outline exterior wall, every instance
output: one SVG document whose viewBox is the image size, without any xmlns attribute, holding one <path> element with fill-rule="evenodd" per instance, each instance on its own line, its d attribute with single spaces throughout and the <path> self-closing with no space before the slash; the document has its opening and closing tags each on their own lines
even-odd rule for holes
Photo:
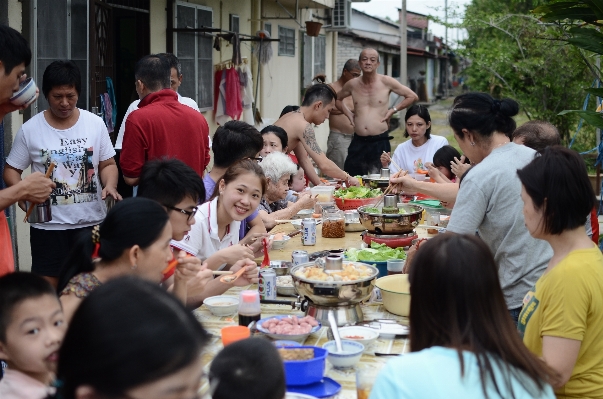
<svg viewBox="0 0 603 399">
<path fill-rule="evenodd" d="M 166 36 L 167 20 L 166 16 L 167 0 L 150 0 L 150 50 L 152 54 L 165 52 L 166 48 Z"/>
</svg>

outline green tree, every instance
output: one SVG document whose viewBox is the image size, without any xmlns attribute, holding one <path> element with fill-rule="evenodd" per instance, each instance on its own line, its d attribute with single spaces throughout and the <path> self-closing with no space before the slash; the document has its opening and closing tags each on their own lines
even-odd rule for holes
<svg viewBox="0 0 603 399">
<path fill-rule="evenodd" d="M 579 51 L 562 40 L 564 33 L 557 25 L 543 23 L 530 13 L 539 1 L 522 0 L 501 1 L 481 0 L 474 0 L 467 8 L 463 24 L 469 34 L 460 53 L 470 60 L 470 65 L 465 71 L 470 89 L 489 92 L 496 97 L 510 97 L 519 102 L 522 110 L 528 118 L 546 120 L 557 126 L 562 136 L 562 140 L 567 143 L 578 118 L 576 115 L 558 115 L 562 110 L 579 108 L 584 100 L 585 93 L 583 89 L 584 83 L 590 79 L 587 66 L 583 62 Z"/>
</svg>

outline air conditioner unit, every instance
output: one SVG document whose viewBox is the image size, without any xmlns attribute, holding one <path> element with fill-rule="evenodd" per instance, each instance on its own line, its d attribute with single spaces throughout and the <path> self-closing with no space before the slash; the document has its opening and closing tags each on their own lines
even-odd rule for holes
<svg viewBox="0 0 603 399">
<path fill-rule="evenodd" d="M 433 35 L 433 33 L 432 32 L 428 32 L 427 37 L 427 41 L 431 41 L 430 42 L 434 40 Z"/>
<path fill-rule="evenodd" d="M 331 12 L 331 29 L 349 29 L 351 21 L 351 0 L 335 0 L 334 6 Z"/>
</svg>

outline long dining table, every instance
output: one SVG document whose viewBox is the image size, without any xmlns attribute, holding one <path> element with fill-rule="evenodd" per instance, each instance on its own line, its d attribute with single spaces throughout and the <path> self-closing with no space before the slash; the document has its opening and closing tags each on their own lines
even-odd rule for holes
<svg viewBox="0 0 603 399">
<path fill-rule="evenodd" d="M 331 378 L 341 385 L 341 391 L 333 397 L 339 399 L 357 399 L 355 379 L 356 368 L 378 372 L 391 357 L 382 354 L 402 354 L 409 351 L 409 342 L 407 338 L 398 336 L 394 339 L 380 337 L 366 348 L 357 367 L 349 369 L 334 369 L 327 359 L 325 376 Z M 346 232 L 345 238 L 322 238 L 321 233 L 321 225 L 317 225 L 316 245 L 310 246 L 303 246 L 299 235 L 292 237 L 282 249 L 270 249 L 269 254 L 271 260 L 290 260 L 293 250 L 303 249 L 310 253 L 324 250 L 344 248 L 360 247 L 362 243 L 360 232 Z M 195 316 L 212 335 L 211 341 L 203 355 L 207 368 L 215 356 L 223 347 L 220 336 L 220 331 L 224 326 L 238 325 L 238 318 L 236 314 L 225 317 L 213 316 L 206 307 L 203 305 L 194 311 Z M 365 320 L 392 319 L 404 325 L 408 325 L 408 319 L 388 312 L 381 303 L 367 301 L 361 305 Z M 303 316 L 304 313 L 287 305 L 261 304 L 262 318 L 280 315 L 292 315 Z M 329 328 L 323 325 L 321 329 L 308 337 L 302 344 L 320 347 L 329 340 L 327 333 Z M 294 232 L 295 228 L 290 222 L 276 226 L 270 233 L 275 234 L 279 232 L 287 233 Z M 240 291 L 247 289 L 258 289 L 256 284 L 245 287 L 234 287 L 228 290 L 224 295 L 238 296 Z M 278 296 L 277 299 L 290 300 L 295 298 Z M 257 259 L 258 265 L 263 259 Z M 259 331 L 256 335 L 263 335 Z"/>
</svg>

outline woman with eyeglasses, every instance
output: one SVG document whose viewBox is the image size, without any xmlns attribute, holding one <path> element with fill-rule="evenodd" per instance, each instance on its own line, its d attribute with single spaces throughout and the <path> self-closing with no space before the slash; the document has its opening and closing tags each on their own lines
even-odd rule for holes
<svg viewBox="0 0 603 399">
<path fill-rule="evenodd" d="M 170 247 L 170 241 L 172 237 L 172 228 L 165 210 L 158 202 L 144 198 L 130 198 L 116 204 L 109 212 L 105 220 L 92 233 L 86 232 L 82 233 L 60 272 L 58 290 L 66 319 L 70 319 L 82 300 L 101 285 L 112 279 L 120 276 L 131 275 L 139 277 L 159 285 L 163 278 L 162 271 L 166 268 L 173 257 Z M 180 259 L 174 277 L 173 291 L 185 302 L 187 294 L 186 282 L 203 269 L 200 260 L 194 257 Z M 207 271 L 207 282 L 213 276 Z"/>
<path fill-rule="evenodd" d="M 174 298 L 155 285 L 132 277 L 122 277 L 103 285 L 83 301 L 73 317 L 59 353 L 56 399 L 120 398 L 125 399 L 184 399 L 199 398 L 205 377 L 201 352 L 208 342 L 209 336 L 202 326 L 186 308 Z"/>
<path fill-rule="evenodd" d="M 229 268 L 237 262 L 243 260 L 247 260 L 252 263 L 247 267 L 247 272 L 237 279 L 235 284 L 246 285 L 257 282 L 257 269 L 253 260 L 262 252 L 255 253 L 249 246 L 239 244 L 239 235 L 240 223 L 257 209 L 266 190 L 266 179 L 262 170 L 257 161 L 251 158 L 246 158 L 236 162 L 230 166 L 216 184 L 209 201 L 199 205 L 191 230 L 181 241 L 173 242 L 172 245 L 205 260 L 211 270 Z"/>
</svg>

